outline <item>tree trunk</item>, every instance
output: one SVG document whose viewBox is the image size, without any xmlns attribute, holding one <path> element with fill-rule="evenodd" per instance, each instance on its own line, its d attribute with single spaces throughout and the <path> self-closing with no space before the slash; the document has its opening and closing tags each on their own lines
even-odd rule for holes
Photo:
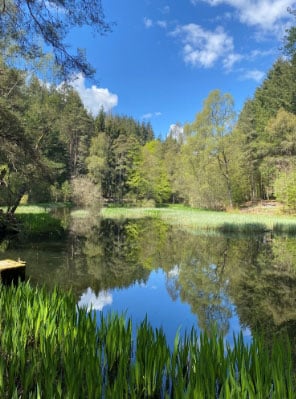
<svg viewBox="0 0 296 399">
<path fill-rule="evenodd" d="M 23 184 L 20 189 L 18 194 L 14 202 L 11 206 L 9 206 L 7 210 L 7 214 L 13 215 L 15 212 L 20 203 L 21 200 L 26 191 L 26 186 L 27 185 Z"/>
</svg>

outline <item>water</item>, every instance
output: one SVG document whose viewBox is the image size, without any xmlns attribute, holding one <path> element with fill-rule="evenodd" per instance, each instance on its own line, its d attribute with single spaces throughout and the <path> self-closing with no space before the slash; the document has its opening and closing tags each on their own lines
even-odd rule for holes
<svg viewBox="0 0 296 399">
<path fill-rule="evenodd" d="M 232 342 L 233 334 L 242 331 L 246 341 L 250 341 L 252 333 L 261 329 L 269 340 L 278 331 L 286 330 L 295 341 L 296 301 L 296 241 L 294 237 L 264 235 L 254 236 L 211 236 L 189 233 L 165 224 L 159 220 L 114 221 L 104 220 L 97 224 L 74 220 L 71 224 L 69 234 L 57 241 L 15 240 L 1 244 L 1 258 L 21 259 L 27 262 L 25 279 L 30 279 L 32 284 L 45 284 L 49 289 L 56 285 L 66 289 L 71 288 L 80 306 L 90 307 L 99 314 L 115 311 L 131 317 L 135 326 L 140 324 L 147 314 L 150 323 L 155 327 L 163 327 L 171 346 L 177 331 L 184 333 L 192 328 L 206 330 L 215 322 L 227 341 Z"/>
</svg>

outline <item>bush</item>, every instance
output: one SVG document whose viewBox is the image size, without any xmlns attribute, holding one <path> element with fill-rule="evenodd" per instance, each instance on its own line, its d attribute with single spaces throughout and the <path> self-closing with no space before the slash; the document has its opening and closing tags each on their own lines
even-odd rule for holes
<svg viewBox="0 0 296 399">
<path fill-rule="evenodd" d="M 98 185 L 94 184 L 89 178 L 83 176 L 77 177 L 72 179 L 71 183 L 72 193 L 72 200 L 75 205 L 79 207 L 92 209 L 94 210 L 98 210 L 101 208 L 102 204 L 101 192 L 100 191 Z"/>
</svg>

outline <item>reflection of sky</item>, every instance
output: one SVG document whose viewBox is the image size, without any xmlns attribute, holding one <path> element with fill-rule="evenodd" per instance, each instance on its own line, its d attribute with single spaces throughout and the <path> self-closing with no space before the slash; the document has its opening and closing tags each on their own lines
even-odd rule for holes
<svg viewBox="0 0 296 399">
<path fill-rule="evenodd" d="M 79 302 L 79 306 L 91 307 L 99 313 L 107 314 L 114 311 L 120 314 L 124 313 L 127 318 L 131 318 L 134 329 L 143 321 L 146 315 L 150 324 L 155 328 L 162 327 L 166 335 L 169 345 L 173 345 L 175 335 L 179 331 L 182 337 L 185 331 L 190 331 L 193 326 L 199 333 L 198 320 L 197 315 L 193 314 L 189 304 L 181 301 L 179 295 L 174 301 L 170 296 L 167 290 L 166 285 L 167 278 L 165 273 L 160 269 L 152 271 L 146 283 L 136 283 L 127 288 L 110 290 L 101 292 L 96 296 L 90 288 L 82 295 Z M 241 330 L 240 323 L 235 311 L 235 307 L 231 306 L 232 315 L 229 321 L 230 326 L 229 331 L 225 339 L 231 344 L 233 341 L 233 334 L 237 335 Z M 250 341 L 250 330 L 242 330 L 243 334 L 248 342 Z M 173 275 L 177 274 L 177 266 L 173 271 Z"/>
<path fill-rule="evenodd" d="M 102 291 L 96 296 L 94 292 L 89 287 L 81 296 L 79 301 L 78 302 L 78 306 L 81 307 L 86 307 L 88 311 L 89 310 L 91 309 L 95 310 L 100 311 L 107 305 L 111 305 L 112 303 L 112 294 L 108 291 Z"/>
</svg>

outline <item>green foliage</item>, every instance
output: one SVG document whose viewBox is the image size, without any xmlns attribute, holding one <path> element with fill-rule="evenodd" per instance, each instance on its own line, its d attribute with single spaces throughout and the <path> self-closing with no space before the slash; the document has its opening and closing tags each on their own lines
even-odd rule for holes
<svg viewBox="0 0 296 399">
<path fill-rule="evenodd" d="M 290 211 L 295 207 L 292 177 L 287 184 L 286 175 L 292 176 L 295 170 L 296 138 L 295 101 L 296 83 L 296 64 L 294 59 L 278 59 L 268 73 L 266 78 L 255 92 L 253 98 L 246 101 L 237 121 L 232 96 L 214 89 L 204 101 L 203 108 L 197 113 L 194 122 L 186 124 L 181 138 L 174 138 L 172 134 L 165 141 L 155 140 L 151 125 L 137 122 L 131 117 L 106 114 L 102 108 L 97 118 L 87 113 L 77 92 L 66 84 L 61 88 L 44 86 L 35 76 L 28 79 L 25 73 L 9 67 L 0 59 L 0 159 L 0 204 L 8 206 L 8 211 L 14 213 L 23 195 L 28 195 L 28 202 L 68 201 L 71 197 L 78 199 L 77 189 L 73 195 L 70 179 L 83 178 L 106 202 L 124 205 L 149 207 L 171 203 L 181 203 L 196 207 L 218 210 L 233 208 L 248 200 L 278 199 L 285 204 L 285 209 Z M 92 195 L 86 194 L 81 204 Z"/>
<path fill-rule="evenodd" d="M 282 202 L 288 210 L 294 213 L 296 210 L 296 171 L 293 171 L 287 172 L 283 172 L 280 174 L 275 182 L 275 193 L 278 200 Z"/>
<path fill-rule="evenodd" d="M 43 288 L 32 289 L 27 283 L 16 287 L 0 286 L 0 304 L 1 308 L 0 323 L 0 348 L 1 352 L 0 365 L 0 393 L 2 398 L 23 397 L 65 398 L 98 397 L 121 397 L 146 398 L 153 397 L 166 398 L 194 397 L 211 398 L 273 397 L 293 399 L 295 392 L 295 382 L 292 376 L 291 351 L 287 339 L 275 339 L 271 350 L 265 346 L 260 338 L 254 338 L 250 346 L 244 343 L 242 335 L 235 337 L 233 346 L 225 345 L 222 337 L 214 329 L 209 333 L 203 333 L 198 337 L 194 329 L 181 340 L 177 334 L 173 350 L 169 350 L 164 334 L 161 329 L 153 329 L 146 318 L 138 327 L 135 340 L 132 340 L 132 320 L 125 320 L 123 316 L 113 315 L 106 318 L 102 317 L 97 326 L 95 314 L 84 309 L 77 309 L 72 295 L 61 292 L 55 289 L 48 294 Z"/>
<path fill-rule="evenodd" d="M 61 186 L 62 201 L 65 202 L 69 202 L 71 198 L 72 192 L 72 190 L 70 182 L 67 179 L 66 182 L 65 180 Z"/>
<path fill-rule="evenodd" d="M 249 195 L 249 199 L 268 198 L 274 196 L 274 183 L 277 176 L 277 172 L 281 171 L 291 164 L 294 150 L 295 122 L 295 92 L 296 88 L 295 83 L 295 63 L 282 59 L 278 59 L 268 73 L 267 77 L 256 91 L 253 98 L 245 103 L 240 115 L 237 128 L 241 135 L 242 147 L 243 154 L 245 155 L 245 168 L 249 181 L 250 188 Z"/>
<path fill-rule="evenodd" d="M 57 68 L 60 76 L 67 78 L 74 73 L 80 72 L 87 76 L 92 76 L 94 71 L 85 58 L 83 50 L 77 48 L 77 55 L 70 53 L 68 46 L 64 41 L 72 28 L 79 27 L 86 25 L 91 27 L 95 33 L 105 33 L 110 30 L 110 25 L 106 24 L 102 7 L 101 0 L 81 0 L 74 2 L 56 1 L 51 4 L 43 1 L 41 5 L 37 1 L 25 0 L 1 1 L 0 22 L 0 45 L 1 53 L 8 58 L 22 58 L 22 63 L 43 59 L 44 55 L 44 45 L 51 50 Z"/>
<path fill-rule="evenodd" d="M 58 238 L 62 236 L 64 232 L 64 230 L 61 225 L 61 221 L 58 219 L 51 216 L 50 214 L 44 212 L 42 213 L 27 213 L 17 214 L 17 221 L 20 223 L 21 227 L 22 234 L 27 237 L 37 238 L 44 237 Z"/>
<path fill-rule="evenodd" d="M 287 30 L 287 34 L 284 38 L 284 49 L 287 55 L 291 57 L 294 61 L 295 60 L 296 50 L 296 25 L 292 26 Z M 288 10 L 292 16 L 296 17 L 296 12 L 295 8 L 294 10 L 290 8 Z"/>
<path fill-rule="evenodd" d="M 98 187 L 87 177 L 82 176 L 71 179 L 71 197 L 72 201 L 76 206 L 85 208 L 90 209 L 96 212 L 101 208 L 101 194 Z"/>
<path fill-rule="evenodd" d="M 183 174 L 187 183 L 186 187 L 188 194 L 188 202 L 193 206 L 217 209 L 232 207 L 238 199 L 238 182 L 236 174 L 238 170 L 242 170 L 241 165 L 240 148 L 233 132 L 236 116 L 235 117 L 233 98 L 228 94 L 223 94 L 218 90 L 213 90 L 205 101 L 202 111 L 197 114 L 194 122 L 185 126 L 185 132 L 187 139 L 182 148 L 182 159 L 184 167 Z M 234 198 L 234 186 L 236 196 Z"/>
<path fill-rule="evenodd" d="M 162 142 L 156 140 L 146 143 L 141 149 L 141 153 L 136 155 L 135 161 L 136 165 L 135 169 L 131 170 L 128 182 L 129 187 L 136 197 L 136 199 L 141 201 L 145 199 L 154 200 L 157 205 L 168 201 L 171 196 L 171 187 L 167 171 L 164 163 L 162 151 Z"/>
</svg>

